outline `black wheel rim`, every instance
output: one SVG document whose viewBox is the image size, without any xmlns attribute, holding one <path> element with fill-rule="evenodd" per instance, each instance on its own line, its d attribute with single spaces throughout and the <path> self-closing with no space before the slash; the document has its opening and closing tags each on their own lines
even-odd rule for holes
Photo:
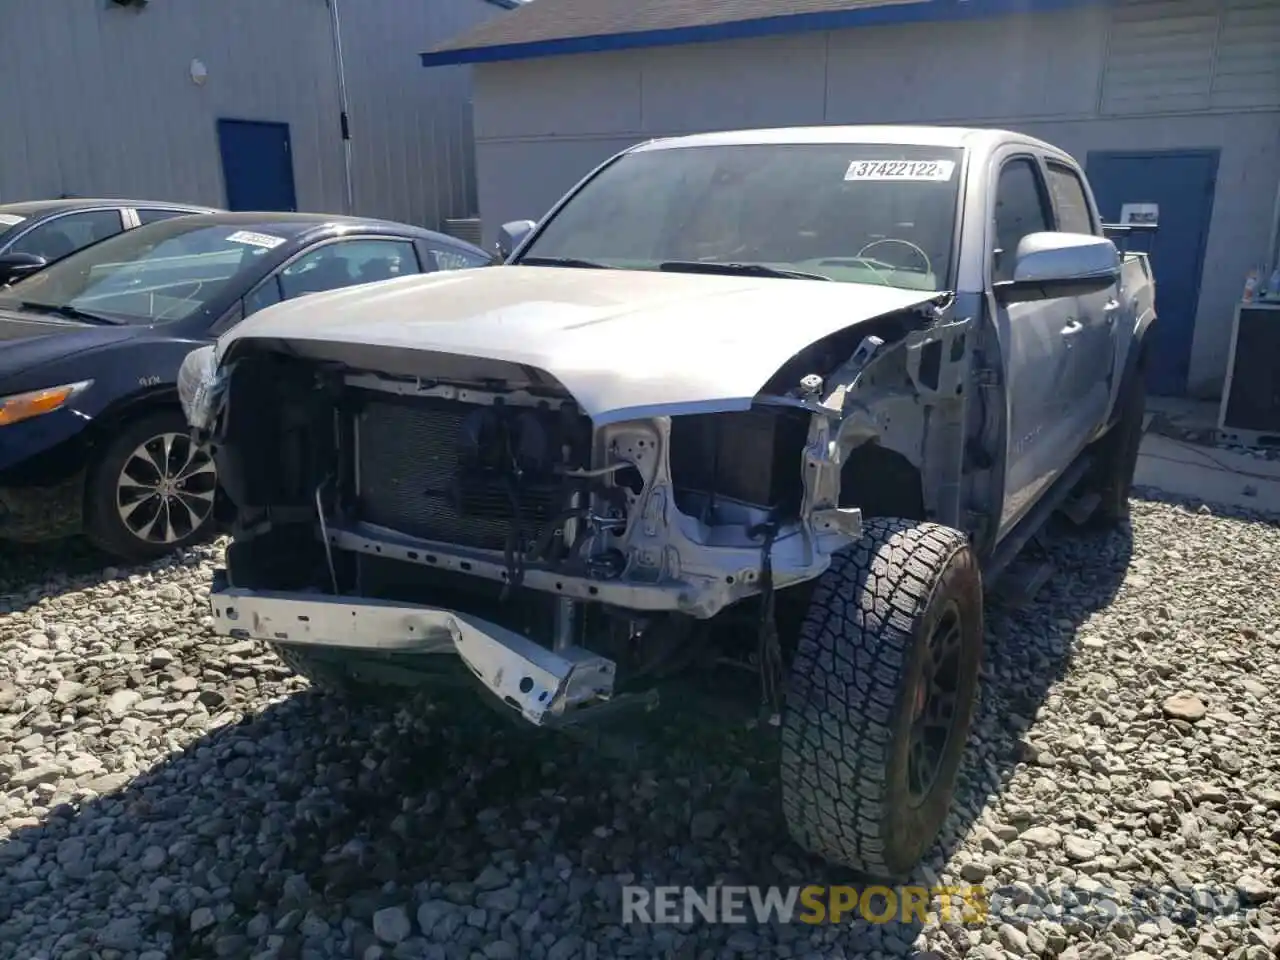
<svg viewBox="0 0 1280 960">
<path fill-rule="evenodd" d="M 953 602 L 948 604 L 936 622 L 928 638 L 916 686 L 912 694 L 913 708 L 907 767 L 908 795 L 911 806 L 918 806 L 925 801 L 937 780 L 953 734 L 958 707 L 962 638 L 962 620 L 958 606 Z"/>
</svg>

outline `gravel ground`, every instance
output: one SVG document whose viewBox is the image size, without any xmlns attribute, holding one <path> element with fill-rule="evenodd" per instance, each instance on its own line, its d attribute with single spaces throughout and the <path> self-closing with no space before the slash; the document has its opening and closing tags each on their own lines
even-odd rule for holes
<svg viewBox="0 0 1280 960">
<path fill-rule="evenodd" d="M 738 721 L 701 722 L 691 738 L 687 713 L 663 714 L 656 745 L 622 760 L 510 725 L 472 703 L 350 709 L 311 691 L 258 646 L 213 637 L 205 599 L 216 547 L 144 570 L 99 570 L 90 556 L 38 550 L 0 564 L 0 660 L 0 958 L 331 957 L 377 958 L 858 957 L 1268 958 L 1280 941 L 1280 706 L 1280 526 L 1154 501 L 1135 501 L 1133 534 L 1062 538 L 1048 547 L 1061 574 L 1022 610 L 990 610 L 983 703 L 947 841 L 921 873 L 929 884 L 982 884 L 990 893 L 988 923 L 620 926 L 620 885 L 803 884 L 845 880 L 789 844 L 776 811 L 775 751 Z M 1163 889 L 1166 908 L 1133 909 Z M 53 563 L 71 573 L 43 579 Z"/>
</svg>

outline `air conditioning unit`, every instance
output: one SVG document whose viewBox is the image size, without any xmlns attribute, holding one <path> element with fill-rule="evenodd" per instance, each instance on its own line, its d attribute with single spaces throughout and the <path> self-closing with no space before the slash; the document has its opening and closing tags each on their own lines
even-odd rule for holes
<svg viewBox="0 0 1280 960">
<path fill-rule="evenodd" d="M 1231 337 L 1227 372 L 1220 404 L 1217 433 L 1219 441 L 1242 446 L 1280 448 L 1280 301 L 1260 301 L 1237 304 Z"/>
<path fill-rule="evenodd" d="M 444 221 L 444 233 L 477 246 L 481 246 L 481 219 L 473 217 L 474 218 L 451 218 Z"/>
</svg>

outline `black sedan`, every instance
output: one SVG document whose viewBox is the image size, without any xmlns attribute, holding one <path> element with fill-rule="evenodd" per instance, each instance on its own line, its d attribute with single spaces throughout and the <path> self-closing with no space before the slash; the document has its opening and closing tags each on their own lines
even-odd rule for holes
<svg viewBox="0 0 1280 960">
<path fill-rule="evenodd" d="M 83 532 L 103 550 L 126 561 L 149 559 L 199 539 L 212 530 L 217 487 L 214 466 L 207 452 L 192 445 L 176 392 L 176 375 L 186 354 L 265 306 L 309 293 L 418 273 L 485 266 L 496 258 L 473 245 L 424 229 L 390 222 L 298 213 L 217 213 L 173 218 L 124 232 L 73 254 L 0 291 L 0 539 L 29 543 Z"/>
<path fill-rule="evenodd" d="M 172 217 L 197 213 L 214 212 L 214 208 L 161 201 L 77 198 L 73 199 L 40 200 L 0 204 L 0 285 L 33 271 L 98 241 L 136 227 Z"/>
</svg>

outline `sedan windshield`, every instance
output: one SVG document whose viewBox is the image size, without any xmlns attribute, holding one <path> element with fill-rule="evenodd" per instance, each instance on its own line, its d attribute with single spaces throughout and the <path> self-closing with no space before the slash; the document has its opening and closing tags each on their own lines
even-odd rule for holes
<svg viewBox="0 0 1280 960">
<path fill-rule="evenodd" d="M 573 266 L 572 261 L 613 268 L 790 277 L 809 275 L 817 278 L 925 290 L 945 289 L 950 274 L 962 150 L 909 145 L 832 143 L 720 145 L 643 150 L 620 157 L 574 194 L 521 254 L 520 263 Z"/>
<path fill-rule="evenodd" d="M 236 278 L 258 273 L 263 260 L 274 247 L 287 241 L 284 237 L 249 231 L 237 226 L 174 218 L 124 232 L 73 254 L 5 289 L 0 296 L 0 308 L 53 313 L 68 317 L 114 323 L 145 324 L 181 319 L 206 309 Z"/>
</svg>

